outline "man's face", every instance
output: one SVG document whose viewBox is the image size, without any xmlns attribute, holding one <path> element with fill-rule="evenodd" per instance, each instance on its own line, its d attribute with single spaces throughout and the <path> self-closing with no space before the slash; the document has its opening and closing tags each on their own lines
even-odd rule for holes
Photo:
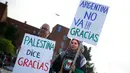
<svg viewBox="0 0 130 73">
<path fill-rule="evenodd" d="M 40 35 L 39 33 L 40 37 L 47 38 L 47 37 L 50 33 L 49 29 L 49 25 L 47 24 L 43 24 L 43 25 L 40 30 Z"/>
</svg>

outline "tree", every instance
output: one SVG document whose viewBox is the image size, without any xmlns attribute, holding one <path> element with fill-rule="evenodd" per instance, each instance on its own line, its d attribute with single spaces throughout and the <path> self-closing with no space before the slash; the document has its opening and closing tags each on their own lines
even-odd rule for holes
<svg viewBox="0 0 130 73">
<path fill-rule="evenodd" d="M 18 29 L 14 26 L 10 24 L 8 24 L 5 22 L 0 22 L 0 36 L 1 36 L 12 41 L 13 45 L 16 46 L 15 43 L 16 45 L 15 41 L 19 38 L 20 34 L 19 32 L 18 34 Z"/>
<path fill-rule="evenodd" d="M 15 48 L 11 41 L 2 37 L 0 37 L 0 52 L 3 53 L 11 54 L 12 56 L 16 53 L 14 51 L 15 49 Z"/>
<path fill-rule="evenodd" d="M 12 55 L 15 53 L 13 52 L 17 50 L 15 50 L 16 42 L 15 41 L 19 38 L 20 34 L 19 32 L 18 34 L 17 28 L 14 26 L 5 22 L 0 22 L 0 51 L 2 52 L 10 53 Z M 8 52 L 8 51 L 9 51 L 10 52 Z"/>
<path fill-rule="evenodd" d="M 4 35 L 4 37 L 10 40 L 11 40 L 13 45 L 16 46 L 15 40 L 16 41 L 18 39 L 19 35 L 18 31 L 16 27 L 12 25 L 8 25 L 6 31 Z"/>
<path fill-rule="evenodd" d="M 87 71 L 87 73 L 95 73 L 94 69 L 95 67 L 94 68 L 94 63 L 90 63 L 91 61 L 91 57 L 92 57 L 90 53 L 91 51 L 91 47 L 88 48 L 88 47 L 84 45 L 84 50 L 83 54 L 85 57 L 87 61 L 86 65 Z"/>
<path fill-rule="evenodd" d="M 84 45 L 84 50 L 83 54 L 85 57 L 87 61 L 91 61 L 91 57 L 90 53 L 91 51 L 91 47 L 88 48 L 88 47 Z"/>
</svg>

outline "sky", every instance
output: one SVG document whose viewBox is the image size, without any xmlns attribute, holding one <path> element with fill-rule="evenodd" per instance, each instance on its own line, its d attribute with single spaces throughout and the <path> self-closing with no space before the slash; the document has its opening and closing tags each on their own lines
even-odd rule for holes
<svg viewBox="0 0 130 73">
<path fill-rule="evenodd" d="M 86 44 L 87 46 L 91 46 L 92 48 L 92 53 L 91 51 L 92 57 L 92 61 L 94 62 L 96 69 L 97 72 L 100 73 L 130 73 L 130 61 L 129 54 L 130 56 L 129 50 L 130 52 L 129 47 L 130 35 L 129 30 L 130 32 L 129 26 L 130 6 L 128 0 L 89 0 L 91 1 L 108 6 L 110 7 L 104 24 L 103 25 L 102 32 L 101 32 L 99 40 L 97 46 L 93 46 Z M 6 3 L 4 2 L 7 1 L 8 1 L 8 16 L 12 18 L 16 19 L 22 22 L 28 21 L 27 22 L 28 24 L 34 26 L 38 28 L 44 23 L 49 23 L 52 29 L 58 23 L 64 26 L 69 28 L 71 25 L 79 3 L 81 1 L 79 0 L 0 0 L 0 2 Z M 61 16 L 56 16 L 56 14 L 58 14 Z"/>
</svg>

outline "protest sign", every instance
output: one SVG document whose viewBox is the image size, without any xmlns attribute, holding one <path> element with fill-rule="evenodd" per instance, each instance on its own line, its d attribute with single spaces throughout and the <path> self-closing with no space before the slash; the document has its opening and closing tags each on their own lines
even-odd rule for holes
<svg viewBox="0 0 130 73">
<path fill-rule="evenodd" d="M 48 73 L 49 71 L 51 62 L 50 62 L 52 58 L 54 47 L 55 49 L 55 42 L 47 39 L 32 35 L 26 33 L 23 39 L 20 51 L 17 58 L 14 68 L 12 73 Z"/>
<path fill-rule="evenodd" d="M 109 9 L 109 7 L 107 6 L 96 3 L 86 0 L 81 0 L 79 5 L 75 16 L 70 29 L 68 33 L 68 37 L 70 38 L 74 38 L 87 43 L 94 45 L 96 45 L 99 39 L 99 36 L 101 32 L 105 19 Z"/>
</svg>

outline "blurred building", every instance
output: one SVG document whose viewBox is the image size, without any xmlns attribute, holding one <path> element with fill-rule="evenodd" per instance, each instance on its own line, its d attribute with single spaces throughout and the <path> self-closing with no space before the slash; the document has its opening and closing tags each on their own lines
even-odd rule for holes
<svg viewBox="0 0 130 73">
<path fill-rule="evenodd" d="M 69 30 L 70 29 L 61 25 L 57 24 L 54 28 L 53 26 L 53 29 L 51 33 L 48 38 L 48 39 L 56 41 L 55 54 L 57 54 L 62 51 L 65 51 L 68 47 L 70 40 L 67 36 Z"/>
<path fill-rule="evenodd" d="M 16 48 L 19 48 L 21 46 L 22 40 L 24 36 L 25 33 L 34 34 L 32 35 L 37 35 L 37 33 L 38 33 L 40 29 L 39 29 L 28 24 L 27 24 L 26 20 L 25 22 L 21 22 L 17 20 L 7 16 L 9 15 L 7 14 L 8 10 L 7 11 L 8 7 L 7 2 L 4 4 L 0 2 L 0 22 L 6 22 L 7 24 L 15 26 L 18 30 L 19 34 L 20 32 L 20 38 L 19 36 L 18 40 L 16 40 L 15 44 L 16 42 Z"/>
<path fill-rule="evenodd" d="M 0 21 L 6 21 L 7 17 L 7 1 L 5 4 L 1 3 L 0 4 Z"/>
<path fill-rule="evenodd" d="M 27 24 L 25 20 L 25 22 L 21 22 L 17 20 L 13 19 L 9 17 L 8 16 L 6 21 L 8 25 L 9 24 L 10 24 L 14 26 L 19 30 L 17 31 L 21 34 L 20 35 L 18 39 L 17 41 L 16 39 L 16 44 L 18 49 L 20 47 L 25 33 L 28 33 L 33 35 L 37 35 L 37 33 L 38 33 L 40 29 L 37 28 Z"/>
<path fill-rule="evenodd" d="M 24 21 L 26 22 L 21 22 L 17 20 L 7 16 L 8 11 L 7 8 L 8 8 L 7 1 L 5 4 L 1 3 L 0 4 L 0 20 L 1 22 L 4 21 L 8 24 L 10 24 L 14 26 L 18 29 L 18 31 L 20 34 L 20 36 L 18 40 L 16 40 L 16 48 L 19 48 L 20 47 L 25 33 L 34 34 L 32 35 L 37 35 L 37 33 L 38 33 L 40 29 L 32 26 L 26 23 L 28 22 Z M 54 26 L 51 33 L 48 37 L 48 39 L 56 41 L 55 54 L 57 54 L 61 51 L 63 51 L 67 49 L 69 44 L 70 39 L 67 37 L 67 34 L 69 30 L 67 27 L 62 26 L 58 24 L 55 26 Z"/>
</svg>

